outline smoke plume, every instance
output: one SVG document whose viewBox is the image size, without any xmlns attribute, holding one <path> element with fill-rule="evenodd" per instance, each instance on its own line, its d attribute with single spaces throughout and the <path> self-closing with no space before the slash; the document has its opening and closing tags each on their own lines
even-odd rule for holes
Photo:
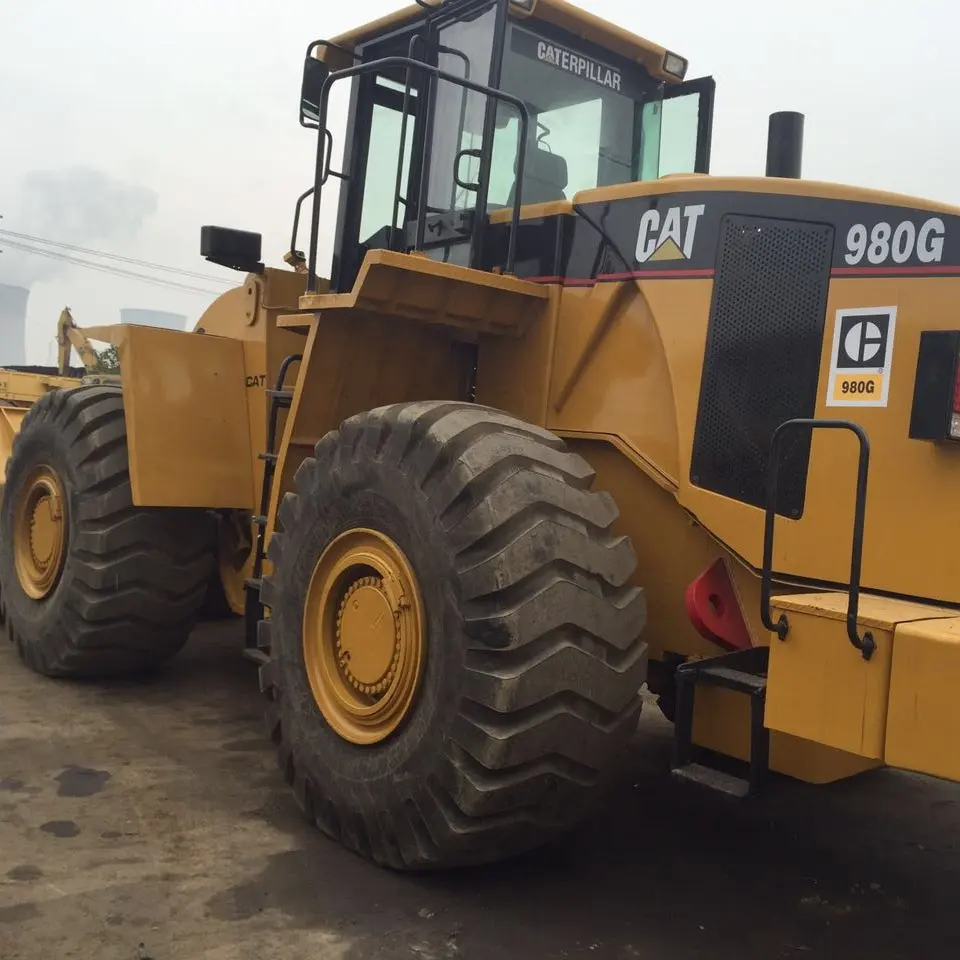
<svg viewBox="0 0 960 960">
<path fill-rule="evenodd" d="M 26 175 L 14 196 L 4 199 L 0 228 L 51 240 L 93 247 L 103 243 L 116 251 L 136 236 L 146 219 L 156 211 L 158 195 L 145 186 L 122 182 L 98 170 L 86 167 L 75 167 L 60 171 L 32 171 Z M 70 264 L 15 249 L 0 235 L 0 282 L 28 288 L 38 281 L 55 279 L 70 269 Z"/>
</svg>

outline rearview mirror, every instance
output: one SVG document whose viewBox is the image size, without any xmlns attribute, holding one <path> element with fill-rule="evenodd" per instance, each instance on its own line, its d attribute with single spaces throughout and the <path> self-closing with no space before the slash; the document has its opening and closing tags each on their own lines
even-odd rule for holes
<svg viewBox="0 0 960 960">
<path fill-rule="evenodd" d="M 262 273 L 264 268 L 261 259 L 262 237 L 257 233 L 205 224 L 201 229 L 201 256 L 209 262 L 245 273 Z"/>
<path fill-rule="evenodd" d="M 301 91 L 300 120 L 303 125 L 308 120 L 315 126 L 319 120 L 319 107 L 323 85 L 330 73 L 329 67 L 322 61 L 311 55 L 305 57 Z"/>
</svg>

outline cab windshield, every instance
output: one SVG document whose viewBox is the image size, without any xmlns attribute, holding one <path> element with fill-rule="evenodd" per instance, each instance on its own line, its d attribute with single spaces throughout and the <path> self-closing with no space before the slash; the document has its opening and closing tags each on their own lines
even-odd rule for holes
<svg viewBox="0 0 960 960">
<path fill-rule="evenodd" d="M 643 103 L 657 100 L 657 84 L 639 66 L 623 68 L 512 24 L 508 36 L 501 72 L 501 89 L 524 99 L 530 113 L 530 136 L 521 201 L 531 203 L 572 198 L 576 192 L 594 187 L 634 181 L 643 178 Z M 491 205 L 512 205 L 518 121 L 514 111 L 501 104 L 494 143 L 488 200 Z"/>
<path fill-rule="evenodd" d="M 570 199 L 579 191 L 607 185 L 654 179 L 667 173 L 690 172 L 695 170 L 698 126 L 698 97 L 672 97 L 641 65 L 623 61 L 511 22 L 508 27 L 500 75 L 500 89 L 525 100 L 530 120 L 521 203 L 534 203 Z M 461 190 L 450 175 L 442 186 L 451 191 L 454 208 L 471 202 L 462 184 L 478 176 L 484 99 L 451 89 L 440 94 L 451 101 L 437 112 L 449 120 L 444 131 L 435 133 L 434 156 L 466 150 L 459 165 Z M 498 105 L 487 201 L 489 209 L 514 205 L 518 126 L 516 111 L 507 104 Z M 463 76 L 465 62 L 472 66 L 489 63 L 492 25 L 478 20 L 452 25 L 447 32 L 450 46 L 440 59 L 442 67 Z M 445 148 L 439 142 L 455 131 L 459 131 L 458 143 Z M 431 202 L 441 201 L 440 192 L 431 195 Z"/>
<path fill-rule="evenodd" d="M 495 83 L 505 93 L 522 99 L 528 109 L 529 123 L 521 204 L 571 199 L 578 191 L 695 170 L 698 138 L 698 95 L 677 96 L 676 86 L 662 84 L 642 66 L 537 21 L 507 21 L 499 67 L 495 40 L 498 4 L 491 3 L 441 24 L 434 41 L 438 65 L 444 74 L 480 84 Z M 426 204 L 432 211 L 463 211 L 475 208 L 484 149 L 484 130 L 489 97 L 451 82 L 442 80 L 434 87 L 434 118 L 428 137 L 429 169 Z M 384 223 L 383 214 L 392 204 L 395 176 L 385 176 L 379 160 L 397 157 L 405 75 L 399 69 L 379 80 L 370 155 L 378 161 L 367 165 L 367 195 L 381 197 L 380 203 L 364 203 L 364 229 Z M 514 206 L 519 120 L 515 106 L 498 102 L 486 198 L 487 209 Z M 428 41 L 417 44 L 402 38 L 394 47 L 375 45 L 371 57 L 412 52 L 422 56 Z M 404 177 L 409 173 L 412 144 L 404 145 Z M 413 218 L 402 190 L 403 222 Z M 382 153 L 377 139 L 389 140 L 391 149 Z M 398 92 L 389 97 L 385 87 L 391 81 Z M 408 106 L 416 114 L 415 96 Z M 414 75 L 414 84 L 423 84 L 423 78 Z"/>
</svg>

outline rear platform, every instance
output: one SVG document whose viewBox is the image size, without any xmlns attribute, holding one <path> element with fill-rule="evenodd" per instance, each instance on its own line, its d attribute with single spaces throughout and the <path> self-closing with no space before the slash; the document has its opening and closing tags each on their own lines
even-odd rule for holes
<svg viewBox="0 0 960 960">
<path fill-rule="evenodd" d="M 771 639 L 766 706 L 766 727 L 826 745 L 895 767 L 955 780 L 960 779 L 960 696 L 960 611 L 906 601 L 862 594 L 857 619 L 861 633 L 869 630 L 877 647 L 869 660 L 850 644 L 846 635 L 847 597 L 846 593 L 815 593 L 774 598 L 775 618 L 784 613 L 788 616 L 789 632 L 784 640 Z"/>
</svg>

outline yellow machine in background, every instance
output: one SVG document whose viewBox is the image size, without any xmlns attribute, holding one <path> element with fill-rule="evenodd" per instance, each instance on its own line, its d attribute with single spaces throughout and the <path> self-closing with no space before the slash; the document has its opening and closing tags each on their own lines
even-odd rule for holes
<svg viewBox="0 0 960 960">
<path fill-rule="evenodd" d="M 84 330 L 77 326 L 69 307 L 65 307 L 58 318 L 56 338 L 58 357 L 57 367 L 24 366 L 0 369 L 0 460 L 5 468 L 12 449 L 13 439 L 31 405 L 49 392 L 81 385 L 120 383 L 120 374 L 110 348 L 98 352 Z M 243 580 L 245 563 L 251 554 L 250 518 L 242 518 L 233 512 L 227 511 L 208 519 L 215 526 L 219 562 L 211 573 L 205 602 L 201 609 L 204 618 L 242 615 L 244 608 Z M 72 349 L 80 356 L 82 367 L 72 367 L 71 362 Z M 0 474 L 0 490 L 4 484 Z"/>
<path fill-rule="evenodd" d="M 314 182 L 298 201 L 287 271 L 263 266 L 258 234 L 204 226 L 201 254 L 248 276 L 209 308 L 191 334 L 124 325 L 86 330 L 119 348 L 121 382 L 53 391 L 32 405 L 12 448 L 0 519 L 0 583 L 5 629 L 30 667 L 54 676 L 102 675 L 150 667 L 172 656 L 187 638 L 218 566 L 232 607 L 246 612 L 246 653 L 256 660 L 281 767 L 308 816 L 344 845 L 382 864 L 408 870 L 489 861 L 542 843 L 595 809 L 635 727 L 645 682 L 675 725 L 675 775 L 740 796 L 759 790 L 769 769 L 821 784 L 885 764 L 959 780 L 960 570 L 949 540 L 960 454 L 960 210 L 921 199 L 799 179 L 800 117 L 771 117 L 767 177 L 709 177 L 713 79 L 686 80 L 685 59 L 560 0 L 427 0 L 338 38 L 308 47 L 300 120 L 319 140 Z M 332 179 L 341 180 L 330 278 L 316 275 L 321 213 Z M 353 89 L 346 131 L 327 129 L 327 97 L 336 84 Z M 312 201 L 308 250 L 297 250 L 300 208 Z M 344 170 L 331 167 L 332 143 L 343 138 Z"/>
<path fill-rule="evenodd" d="M 92 345 L 84 332 L 76 325 L 69 307 L 65 307 L 58 320 L 57 331 L 58 359 L 58 372 L 60 376 L 69 376 L 70 368 L 71 351 L 76 350 L 85 371 L 86 375 L 109 374 L 104 368 L 104 364 L 100 355 Z"/>
<path fill-rule="evenodd" d="M 0 368 L 0 462 L 5 464 L 11 452 L 13 440 L 28 409 L 36 400 L 53 390 L 66 388 L 78 384 L 84 373 L 95 373 L 99 368 L 98 354 L 74 322 L 69 308 L 63 308 L 57 324 L 58 364 L 56 368 L 40 367 L 20 367 Z M 75 346 L 84 366 L 82 370 L 70 366 L 70 348 Z"/>
<path fill-rule="evenodd" d="M 34 402 L 51 390 L 74 386 L 79 378 L 58 376 L 54 373 L 38 373 L 16 369 L 0 368 L 0 461 L 6 462 L 11 452 L 13 440 L 27 411 Z"/>
</svg>

